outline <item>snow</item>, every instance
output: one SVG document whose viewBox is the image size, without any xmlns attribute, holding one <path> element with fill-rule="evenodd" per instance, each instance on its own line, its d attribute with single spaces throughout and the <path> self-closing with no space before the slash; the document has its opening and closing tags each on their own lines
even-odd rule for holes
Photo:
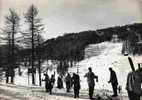
<svg viewBox="0 0 142 100">
<path fill-rule="evenodd" d="M 65 89 L 62 89 L 60 90 L 56 88 L 53 89 L 53 94 L 51 95 L 48 94 L 50 93 L 46 93 L 44 89 L 44 88 L 36 86 L 22 86 L 18 85 L 6 84 L 0 84 L 0 100 L 74 100 L 73 95 L 73 91 L 68 93 L 65 92 Z M 80 98 L 76 98 L 75 100 L 89 100 L 88 97 L 88 93 L 87 95 L 86 91 L 81 91 L 80 96 Z M 124 96 L 123 95 L 123 100 L 128 100 L 128 98 Z M 107 96 L 103 96 L 103 98 L 107 98 Z M 116 100 L 120 100 L 118 96 L 118 99 L 113 99 Z M 102 99 L 105 100 L 109 100 L 107 99 Z M 96 94 L 96 91 L 95 92 Z"/>
<path fill-rule="evenodd" d="M 129 63 L 127 57 L 121 54 L 122 47 L 122 43 L 114 43 L 108 42 L 105 42 L 97 44 L 92 44 L 88 46 L 85 50 L 85 59 L 81 61 L 75 66 L 71 68 L 69 68 L 69 72 L 74 73 L 72 72 L 77 72 L 77 66 L 79 70 L 80 79 L 81 77 L 81 89 L 83 90 L 87 90 L 88 88 L 87 82 L 85 78 L 84 77 L 85 73 L 89 72 L 88 71 L 88 67 L 92 67 L 93 72 L 99 77 L 99 82 L 97 83 L 96 84 L 95 88 L 98 89 L 103 89 L 112 90 L 111 86 L 108 82 L 110 75 L 108 68 L 111 67 L 116 71 L 119 83 L 119 85 L 121 85 L 124 93 L 125 91 L 126 93 L 125 88 L 127 74 L 130 70 L 131 71 Z M 27 69 L 26 68 L 22 68 L 23 73 L 22 76 L 16 75 L 15 79 L 15 83 L 18 85 L 22 85 L 26 86 L 31 85 L 31 75 L 29 78 L 30 80 L 28 81 Z M 56 70 L 54 67 L 53 70 L 48 71 L 49 74 L 53 74 L 54 70 L 55 72 Z M 36 84 L 38 84 L 38 72 L 36 75 L 37 80 L 36 78 Z M 56 80 L 58 75 L 56 73 Z M 42 73 L 42 78 L 44 78 L 43 74 Z M 41 83 L 44 84 L 44 82 Z M 44 66 L 46 66 L 45 64 Z"/>
<path fill-rule="evenodd" d="M 49 95 L 49 93 L 46 93 L 43 87 L 33 86 L 22 86 L 18 85 L 6 84 L 0 84 L 0 100 L 73 100 L 74 98 L 73 99 L 73 94 L 72 92 L 68 93 L 65 92 L 65 89 L 62 89 L 60 90 L 56 88 L 53 89 L 53 95 Z M 83 94 L 85 93 L 81 93 L 80 98 L 77 98 L 77 100 L 88 100 L 88 98 L 87 93 Z"/>
<path fill-rule="evenodd" d="M 86 78 L 84 78 L 85 73 L 89 72 L 88 71 L 88 67 L 92 67 L 93 72 L 99 77 L 99 81 L 100 82 L 96 83 L 95 90 L 95 94 L 99 93 L 101 94 L 106 92 L 110 94 L 112 93 L 112 89 L 111 84 L 108 84 L 109 77 L 110 73 L 108 69 L 110 67 L 112 67 L 115 71 L 117 75 L 119 83 L 122 87 L 123 96 L 124 95 L 128 96 L 126 95 L 126 91 L 125 88 L 127 75 L 130 70 L 131 72 L 131 69 L 127 57 L 121 54 L 122 47 L 122 43 L 102 42 L 104 43 L 94 44 L 90 44 L 85 50 L 85 59 L 81 61 L 71 68 L 69 68 L 69 71 L 70 73 L 77 72 L 77 68 L 79 69 L 79 73 L 81 81 L 81 93 L 82 97 L 88 98 L 88 87 L 87 83 Z M 13 86 L 6 85 L 3 87 L 4 83 L 3 85 L 0 85 L 0 90 L 2 89 L 10 91 L 12 91 L 12 93 L 17 93 L 15 94 L 19 96 L 24 95 L 24 97 L 22 96 L 24 98 L 28 98 L 25 100 L 53 100 L 51 99 L 60 100 L 70 100 L 74 99 L 69 97 L 73 97 L 73 92 L 66 94 L 65 88 L 60 90 L 56 88 L 56 82 L 53 91 L 53 93 L 57 96 L 51 96 L 44 92 L 44 82 L 42 82 L 42 87 L 35 86 L 35 87 L 31 85 L 31 74 L 28 78 L 27 69 L 28 68 L 21 67 L 22 72 L 22 76 L 19 76 L 17 72 L 19 71 L 16 71 L 15 82 L 15 88 L 13 88 Z M 138 61 L 138 57 L 140 60 L 140 57 L 136 56 L 137 57 L 132 57 L 133 60 L 135 65 L 135 67 Z M 54 73 L 55 70 L 56 72 L 56 67 L 55 67 L 49 71 L 48 72 L 50 75 Z M 38 84 L 38 72 L 36 75 L 36 84 Z M 48 63 L 44 63 L 43 67 L 49 66 L 51 66 L 46 64 Z M 6 95 L 3 97 L 8 98 L 10 97 Z M 42 78 L 44 78 L 43 73 L 42 74 Z M 57 79 L 57 72 L 56 74 L 56 81 Z M 12 99 L 8 99 L 6 100 L 10 100 Z M 76 100 L 80 100 L 82 99 L 78 99 Z M 29 82 L 28 80 L 29 77 Z M 1 97 L 2 93 L 0 96 Z"/>
<path fill-rule="evenodd" d="M 79 74 L 81 78 L 81 88 L 83 89 L 87 89 L 87 83 L 84 77 L 83 77 L 87 71 L 88 73 L 88 67 L 92 67 L 93 72 L 99 77 L 99 82 L 97 83 L 96 84 L 95 88 L 98 89 L 103 89 L 112 90 L 112 88 L 110 84 L 108 84 L 109 79 L 110 75 L 108 68 L 111 67 L 115 70 L 118 78 L 119 83 L 122 87 L 123 92 L 126 92 L 125 88 L 127 75 L 130 70 L 131 72 L 131 70 L 127 57 L 121 54 L 122 47 L 122 43 L 116 43 L 106 42 L 102 42 L 104 43 L 96 44 L 92 44 L 87 47 L 85 51 L 85 54 L 89 54 L 90 50 L 92 50 L 91 51 L 90 55 L 86 55 L 84 56 L 89 57 L 82 61 L 77 64 L 76 68 L 70 68 L 71 73 L 72 72 L 76 72 L 77 68 L 78 65 L 79 69 Z M 97 54 L 95 53 L 97 52 L 92 52 L 93 50 L 98 52 L 99 49 L 99 54 L 96 55 L 98 56 L 89 56 L 91 55 L 95 55 L 93 53 Z M 100 49 L 101 48 L 103 49 Z"/>
</svg>

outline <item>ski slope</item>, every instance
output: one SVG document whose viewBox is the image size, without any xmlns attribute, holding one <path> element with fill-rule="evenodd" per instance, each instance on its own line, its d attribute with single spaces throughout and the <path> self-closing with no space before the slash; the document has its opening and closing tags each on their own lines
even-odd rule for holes
<svg viewBox="0 0 142 100">
<path fill-rule="evenodd" d="M 126 92 L 125 87 L 127 75 L 129 71 L 131 71 L 129 63 L 127 57 L 121 54 L 122 47 L 122 43 L 102 42 L 104 43 L 94 44 L 90 44 L 85 50 L 85 59 L 81 61 L 75 66 L 71 68 L 69 68 L 69 71 L 70 73 L 77 72 L 77 67 L 78 69 L 81 80 L 81 90 L 87 90 L 88 88 L 87 82 L 85 77 L 84 79 L 85 72 L 86 74 L 88 71 L 88 67 L 92 67 L 93 72 L 99 77 L 99 82 L 97 83 L 96 84 L 95 88 L 100 90 L 104 89 L 107 90 L 111 90 L 112 92 L 111 84 L 108 84 L 109 78 L 110 73 L 109 72 L 108 68 L 111 67 L 115 70 L 118 78 L 119 83 L 122 87 L 123 92 Z M 15 83 L 18 85 L 22 85 L 27 86 L 31 85 L 31 75 L 28 79 L 27 70 L 26 68 L 22 68 L 22 76 L 16 75 L 15 78 Z M 56 71 L 56 65 L 53 69 L 53 70 L 48 71 L 48 73 L 54 73 L 52 72 Z M 35 75 L 37 75 L 36 78 L 36 84 L 38 84 L 38 74 Z M 136 67 L 136 63 L 134 56 L 133 59 Z M 56 80 L 58 75 L 56 73 Z M 42 78 L 44 78 L 43 74 L 42 73 Z M 48 65 L 43 65 L 46 66 Z M 41 83 L 44 84 L 43 82 Z M 56 83 L 55 86 L 56 88 Z M 45 85 L 41 85 L 43 86 Z"/>
<path fill-rule="evenodd" d="M 86 79 L 83 77 L 88 70 L 88 67 L 92 67 L 93 72 L 99 77 L 99 82 L 97 83 L 95 88 L 98 89 L 103 89 L 112 90 L 110 83 L 109 85 L 108 83 L 110 75 L 108 68 L 111 67 L 115 70 L 118 78 L 119 84 L 120 85 L 122 86 L 122 91 L 125 92 L 126 92 L 125 88 L 127 75 L 129 71 L 131 71 L 129 63 L 127 57 L 121 54 L 122 47 L 122 43 L 114 43 L 109 42 L 105 42 L 97 44 L 92 44 L 88 46 L 85 50 L 85 60 L 82 61 L 78 63 L 76 67 L 68 69 L 71 71 L 69 72 L 77 72 L 77 66 L 79 70 L 79 74 L 81 77 L 81 83 L 82 89 L 88 89 Z M 134 61 L 134 63 L 137 63 L 134 57 L 132 57 Z"/>
</svg>

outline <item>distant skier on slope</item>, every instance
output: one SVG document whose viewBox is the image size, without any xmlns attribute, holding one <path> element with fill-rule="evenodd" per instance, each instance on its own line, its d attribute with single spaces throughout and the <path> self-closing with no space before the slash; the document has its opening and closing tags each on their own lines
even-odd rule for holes
<svg viewBox="0 0 142 100">
<path fill-rule="evenodd" d="M 87 77 L 87 79 L 89 90 L 89 98 L 92 99 L 93 99 L 93 95 L 95 83 L 94 79 L 96 79 L 97 83 L 98 81 L 98 76 L 97 76 L 92 72 L 92 68 L 90 67 L 88 68 L 89 72 L 87 73 L 86 73 L 84 77 Z"/>
</svg>

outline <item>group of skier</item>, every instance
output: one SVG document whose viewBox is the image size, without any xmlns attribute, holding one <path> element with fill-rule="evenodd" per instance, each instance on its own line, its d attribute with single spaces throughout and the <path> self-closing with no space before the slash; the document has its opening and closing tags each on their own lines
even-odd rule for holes
<svg viewBox="0 0 142 100">
<path fill-rule="evenodd" d="M 55 74 L 51 75 L 51 77 L 50 79 L 47 73 L 44 74 L 45 77 L 46 78 L 41 81 L 45 81 L 45 86 L 46 92 L 50 92 L 48 93 L 52 94 L 52 90 L 55 82 Z"/>
<path fill-rule="evenodd" d="M 74 98 L 79 98 L 79 92 L 81 87 L 80 82 L 80 75 L 79 77 L 78 73 L 73 73 L 72 77 L 70 73 L 67 73 L 66 78 L 65 76 L 66 92 L 70 92 L 70 91 L 73 86 L 74 94 Z M 96 75 L 92 72 L 92 68 L 90 66 L 88 69 L 88 72 L 83 76 L 87 78 L 88 87 L 89 89 L 89 98 L 91 99 L 93 98 L 93 94 L 95 85 L 95 79 L 97 83 L 98 81 L 98 76 Z M 111 68 L 109 68 L 110 74 L 110 81 L 109 79 L 108 83 L 111 83 L 113 90 L 114 94 L 112 95 L 113 97 L 117 96 L 117 87 L 118 83 L 117 78 L 115 71 Z M 48 93 L 52 94 L 52 89 L 55 82 L 55 72 L 53 76 L 52 74 L 50 79 L 49 76 L 46 74 L 44 74 L 45 78 L 43 81 L 45 81 L 45 84 L 46 92 L 50 92 Z M 63 78 L 62 76 L 58 76 L 57 83 L 57 88 L 62 89 L 63 87 Z"/>
<path fill-rule="evenodd" d="M 80 78 L 78 74 L 74 73 L 73 74 L 72 78 L 71 75 L 68 73 L 66 77 L 65 76 L 66 90 L 68 92 L 70 92 L 70 90 L 73 86 L 74 88 L 74 98 L 78 98 L 79 97 L 80 83 Z M 52 90 L 55 82 L 55 74 L 51 75 L 51 77 L 50 79 L 47 73 L 43 75 L 46 77 L 41 81 L 45 81 L 45 86 L 46 92 L 50 92 L 48 93 L 52 94 Z M 57 83 L 57 88 L 62 89 L 63 87 L 63 83 L 62 76 L 58 76 Z"/>
<path fill-rule="evenodd" d="M 98 76 L 96 75 L 92 72 L 92 68 L 90 67 L 88 68 L 89 72 L 87 73 L 86 73 L 84 77 L 87 77 L 88 86 L 89 90 L 89 98 L 92 99 L 93 99 L 93 96 L 95 84 L 95 80 L 94 80 L 95 78 L 97 83 L 98 81 Z M 114 97 L 118 96 L 117 91 L 118 87 L 117 89 L 118 85 L 118 82 L 117 77 L 115 71 L 111 68 L 109 68 L 110 74 L 110 81 L 109 79 L 108 83 L 111 83 L 113 91 L 113 93 L 112 97 Z"/>
<path fill-rule="evenodd" d="M 70 92 L 70 90 L 73 86 L 74 92 L 74 98 L 79 98 L 79 91 L 81 86 L 80 85 L 80 77 L 77 73 L 73 73 L 72 78 L 71 75 L 68 73 L 66 77 L 65 78 L 66 88 L 66 92 Z"/>
</svg>

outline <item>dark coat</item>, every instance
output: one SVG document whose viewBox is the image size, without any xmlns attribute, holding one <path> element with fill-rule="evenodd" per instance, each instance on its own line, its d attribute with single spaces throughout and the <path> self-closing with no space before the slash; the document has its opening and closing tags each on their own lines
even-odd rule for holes
<svg viewBox="0 0 142 100">
<path fill-rule="evenodd" d="M 52 89 L 54 85 L 55 81 L 55 77 L 53 75 L 50 79 L 49 84 L 49 88 Z"/>
<path fill-rule="evenodd" d="M 112 70 L 110 73 L 110 78 L 109 82 L 114 85 L 118 85 L 118 82 L 117 77 L 115 71 Z"/>
<path fill-rule="evenodd" d="M 135 93 L 139 95 L 142 95 L 141 85 L 142 81 L 142 73 L 141 75 L 142 72 L 136 71 L 134 72 L 130 72 L 127 77 L 127 81 L 126 88 L 127 90 Z"/>
<path fill-rule="evenodd" d="M 57 84 L 57 88 L 61 89 L 62 87 L 63 89 L 63 82 L 61 77 L 58 77 Z"/>
<path fill-rule="evenodd" d="M 98 76 L 96 76 L 93 72 L 90 72 L 86 73 L 84 77 L 87 77 L 88 86 L 93 86 L 91 87 L 95 86 L 95 81 L 94 80 L 95 78 L 97 82 L 98 80 Z"/>
<path fill-rule="evenodd" d="M 73 82 L 74 88 L 79 89 L 80 89 L 80 78 L 78 74 L 73 74 L 72 80 Z"/>
</svg>

